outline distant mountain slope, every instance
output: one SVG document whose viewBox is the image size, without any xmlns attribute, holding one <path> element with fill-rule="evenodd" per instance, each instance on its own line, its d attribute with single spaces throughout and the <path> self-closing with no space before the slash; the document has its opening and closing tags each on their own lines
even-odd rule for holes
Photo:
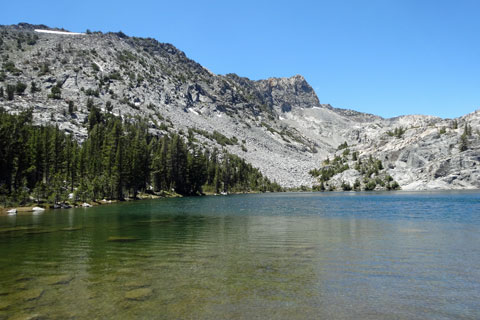
<svg viewBox="0 0 480 320">
<path fill-rule="evenodd" d="M 405 189 L 466 188 L 480 188 L 479 169 L 480 159 L 479 144 L 480 115 L 478 111 L 454 120 L 423 116 L 409 116 L 387 119 L 350 110 L 333 108 L 329 105 L 321 104 L 313 89 L 302 76 L 254 81 L 233 74 L 215 75 L 170 44 L 160 43 L 153 39 L 129 37 L 121 33 L 60 34 L 36 32 L 35 29 L 65 31 L 40 25 L 21 24 L 0 27 L 0 55 L 2 59 L 0 85 L 4 90 L 4 98 L 0 97 L 0 106 L 12 113 L 33 106 L 35 122 L 40 123 L 56 122 L 64 130 L 84 140 L 86 134 L 85 124 L 88 114 L 87 104 L 89 100 L 104 110 L 125 117 L 141 116 L 150 119 L 150 130 L 162 134 L 175 131 L 187 134 L 189 128 L 194 129 L 193 134 L 206 148 L 223 147 L 252 163 L 271 179 L 285 186 L 313 185 L 316 181 L 307 173 L 312 169 L 321 166 L 324 159 L 333 157 L 339 144 L 345 142 L 363 158 L 373 155 L 383 161 L 389 174 Z M 26 90 L 15 92 L 11 101 L 7 94 L 7 86 L 26 83 Z M 462 139 L 465 123 L 471 128 L 471 134 Z M 402 135 L 392 136 L 394 129 L 402 127 L 406 130 Z M 237 138 L 227 145 L 222 137 Z M 465 151 L 460 150 L 461 139 L 466 145 Z"/>
</svg>

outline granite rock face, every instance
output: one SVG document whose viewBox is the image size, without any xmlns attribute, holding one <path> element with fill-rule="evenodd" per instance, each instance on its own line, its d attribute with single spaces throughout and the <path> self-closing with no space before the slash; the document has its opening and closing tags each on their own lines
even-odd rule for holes
<svg viewBox="0 0 480 320">
<path fill-rule="evenodd" d="M 84 125 L 88 117 L 87 100 L 91 101 L 102 109 L 125 118 L 139 116 L 149 119 L 151 131 L 160 134 L 171 132 L 187 133 L 189 128 L 197 129 L 194 137 L 208 148 L 225 148 L 256 166 L 267 176 L 284 186 L 312 185 L 316 181 L 308 174 L 309 170 L 319 167 L 324 159 L 333 157 L 339 144 L 346 142 L 352 151 L 358 151 L 360 158 L 372 156 L 382 160 L 390 175 L 406 190 L 480 188 L 480 135 L 480 111 L 455 119 L 444 119 L 428 116 L 413 115 L 389 119 L 321 104 L 314 90 L 301 75 L 255 81 L 233 74 L 215 75 L 170 44 L 160 43 L 153 39 L 129 37 L 121 33 L 65 34 L 65 30 L 53 29 L 40 25 L 19 24 L 12 26 L 0 26 L 2 68 L 0 72 L 0 87 L 6 88 L 8 84 L 25 83 L 28 88 L 21 94 L 15 94 L 14 99 L 0 98 L 0 106 L 13 113 L 33 107 L 35 121 L 39 124 L 51 123 L 83 140 L 87 133 Z M 223 146 L 200 132 L 216 131 L 229 138 L 236 137 L 239 143 Z M 459 147 L 465 124 L 471 127 L 466 150 L 460 151 Z M 61 87 L 61 96 L 56 99 L 51 95 L 54 87 Z M 400 136 L 392 136 L 391 131 L 401 127 L 405 132 Z M 39 28 L 51 33 L 38 32 Z"/>
</svg>

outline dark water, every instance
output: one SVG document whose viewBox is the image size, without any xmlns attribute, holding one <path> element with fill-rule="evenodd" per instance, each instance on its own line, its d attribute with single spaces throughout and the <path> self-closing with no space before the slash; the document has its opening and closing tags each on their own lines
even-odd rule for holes
<svg viewBox="0 0 480 320">
<path fill-rule="evenodd" d="M 51 319 L 352 319 L 480 319 L 480 192 L 442 193 L 400 193 L 299 193 L 227 196 L 144 201 L 84 209 L 49 211 L 37 216 L 0 217 L 0 319 L 37 317 Z"/>
</svg>

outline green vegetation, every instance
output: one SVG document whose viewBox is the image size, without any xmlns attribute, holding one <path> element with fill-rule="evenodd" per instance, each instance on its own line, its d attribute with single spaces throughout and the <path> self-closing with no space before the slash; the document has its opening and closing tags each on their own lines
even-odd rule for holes
<svg viewBox="0 0 480 320">
<path fill-rule="evenodd" d="M 464 131 L 460 138 L 459 149 L 461 152 L 466 151 L 469 147 L 468 143 L 468 139 L 471 135 L 472 137 L 472 130 L 468 123 L 466 123 L 465 122 Z"/>
<path fill-rule="evenodd" d="M 22 72 L 15 66 L 14 62 L 10 61 L 5 61 L 7 62 L 3 63 L 3 70 L 17 76 L 21 74 Z"/>
<path fill-rule="evenodd" d="M 19 81 L 18 81 L 15 87 L 15 90 L 18 95 L 22 95 L 26 89 L 27 87 L 27 85 L 26 84 Z"/>
<path fill-rule="evenodd" d="M 223 151 L 204 151 L 194 144 L 186 143 L 180 135 L 154 136 L 148 132 L 147 121 L 140 119 L 128 119 L 124 121 L 110 114 L 102 114 L 93 103 L 89 103 L 90 113 L 86 125 L 88 129 L 88 138 L 81 145 L 70 135 L 66 134 L 53 126 L 33 126 L 31 110 L 13 116 L 0 108 L 0 200 L 5 205 L 28 203 L 31 196 L 38 202 L 56 203 L 70 201 L 94 201 L 102 198 L 121 200 L 128 196 L 135 198 L 140 193 L 168 193 L 172 191 L 184 195 L 196 195 L 211 192 L 282 191 L 281 187 L 265 178 L 258 170 L 238 157 Z M 69 199 L 69 193 L 74 193 L 74 199 Z"/>
<path fill-rule="evenodd" d="M 57 85 L 56 85 L 51 88 L 51 92 L 48 96 L 48 98 L 55 99 L 61 99 L 61 87 Z"/>
<path fill-rule="evenodd" d="M 346 159 L 339 157 L 341 156 L 337 156 L 331 161 L 327 159 L 325 166 L 319 169 L 314 169 L 309 172 L 309 174 L 316 178 L 321 182 L 327 182 L 335 175 L 349 169 L 349 166 Z"/>
<path fill-rule="evenodd" d="M 76 110 L 75 109 L 74 102 L 70 100 L 69 102 L 68 100 L 68 112 L 71 116 Z"/>
<path fill-rule="evenodd" d="M 230 145 L 237 145 L 238 141 L 236 137 L 229 138 L 217 131 L 216 130 L 211 133 L 210 133 L 205 130 L 204 130 L 193 128 L 192 131 L 203 136 L 208 139 L 216 141 L 219 145 L 223 146 Z"/>
<path fill-rule="evenodd" d="M 40 91 L 40 87 L 39 89 L 34 81 L 31 82 L 30 92 L 33 94 L 36 94 L 34 93 Z"/>
<path fill-rule="evenodd" d="M 135 55 L 129 51 L 127 50 L 123 50 L 122 52 L 117 54 L 117 57 L 120 62 L 126 62 L 124 63 L 131 61 L 136 61 L 137 59 Z"/>
<path fill-rule="evenodd" d="M 385 173 L 384 167 L 380 159 L 375 159 L 371 156 L 363 161 L 359 158 L 358 152 L 350 152 L 349 148 L 344 148 L 345 144 L 339 145 L 339 150 L 343 149 L 342 156 L 337 155 L 332 161 L 328 157 L 323 163 L 323 167 L 311 170 L 309 174 L 316 178 L 320 184 L 313 186 L 313 190 L 318 191 L 335 190 L 335 184 L 330 182 L 331 178 L 338 174 L 350 169 L 349 162 L 349 157 L 351 153 L 351 160 L 354 161 L 354 168 L 362 177 L 362 181 L 356 179 L 352 185 L 348 182 L 343 181 L 339 187 L 345 191 L 349 191 L 353 190 L 357 191 L 364 190 L 368 191 L 376 189 L 378 187 L 389 190 L 396 190 L 400 188 L 399 184 L 389 175 Z"/>
<path fill-rule="evenodd" d="M 348 147 L 348 145 L 346 141 L 344 143 L 340 144 L 337 148 L 337 150 L 347 149 Z"/>
<path fill-rule="evenodd" d="M 110 80 L 121 80 L 123 79 L 121 75 L 118 71 L 115 71 L 113 72 L 108 75 L 104 77 L 104 81 L 106 82 Z"/>
<path fill-rule="evenodd" d="M 98 89 L 93 90 L 95 89 L 87 88 L 89 89 L 85 90 L 85 94 L 88 96 L 92 96 L 99 97 L 100 92 L 99 91 Z"/>
<path fill-rule="evenodd" d="M 40 70 L 38 74 L 38 76 L 42 76 L 50 73 L 49 64 L 45 62 L 41 65 Z"/>
<path fill-rule="evenodd" d="M 7 99 L 9 100 L 13 100 L 14 98 L 14 94 L 16 90 L 16 86 L 14 85 L 9 85 L 11 84 L 7 85 L 6 89 L 7 95 Z"/>
<path fill-rule="evenodd" d="M 402 127 L 398 127 L 391 131 L 392 130 L 387 131 L 387 135 L 390 136 L 392 136 L 398 138 L 402 138 L 404 134 L 406 131 L 406 129 Z"/>
<path fill-rule="evenodd" d="M 100 69 L 98 65 L 96 63 L 92 62 L 91 66 L 94 71 L 96 72 L 100 71 Z"/>
</svg>

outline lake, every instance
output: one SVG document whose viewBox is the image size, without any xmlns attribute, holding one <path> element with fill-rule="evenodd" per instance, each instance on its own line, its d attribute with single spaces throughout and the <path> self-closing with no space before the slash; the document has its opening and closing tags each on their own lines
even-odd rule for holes
<svg viewBox="0 0 480 320">
<path fill-rule="evenodd" d="M 0 319 L 37 317 L 51 319 L 374 319 L 480 319 L 480 192 L 296 193 L 262 194 L 147 200 L 87 208 L 47 211 L 40 215 L 0 216 Z"/>
</svg>

